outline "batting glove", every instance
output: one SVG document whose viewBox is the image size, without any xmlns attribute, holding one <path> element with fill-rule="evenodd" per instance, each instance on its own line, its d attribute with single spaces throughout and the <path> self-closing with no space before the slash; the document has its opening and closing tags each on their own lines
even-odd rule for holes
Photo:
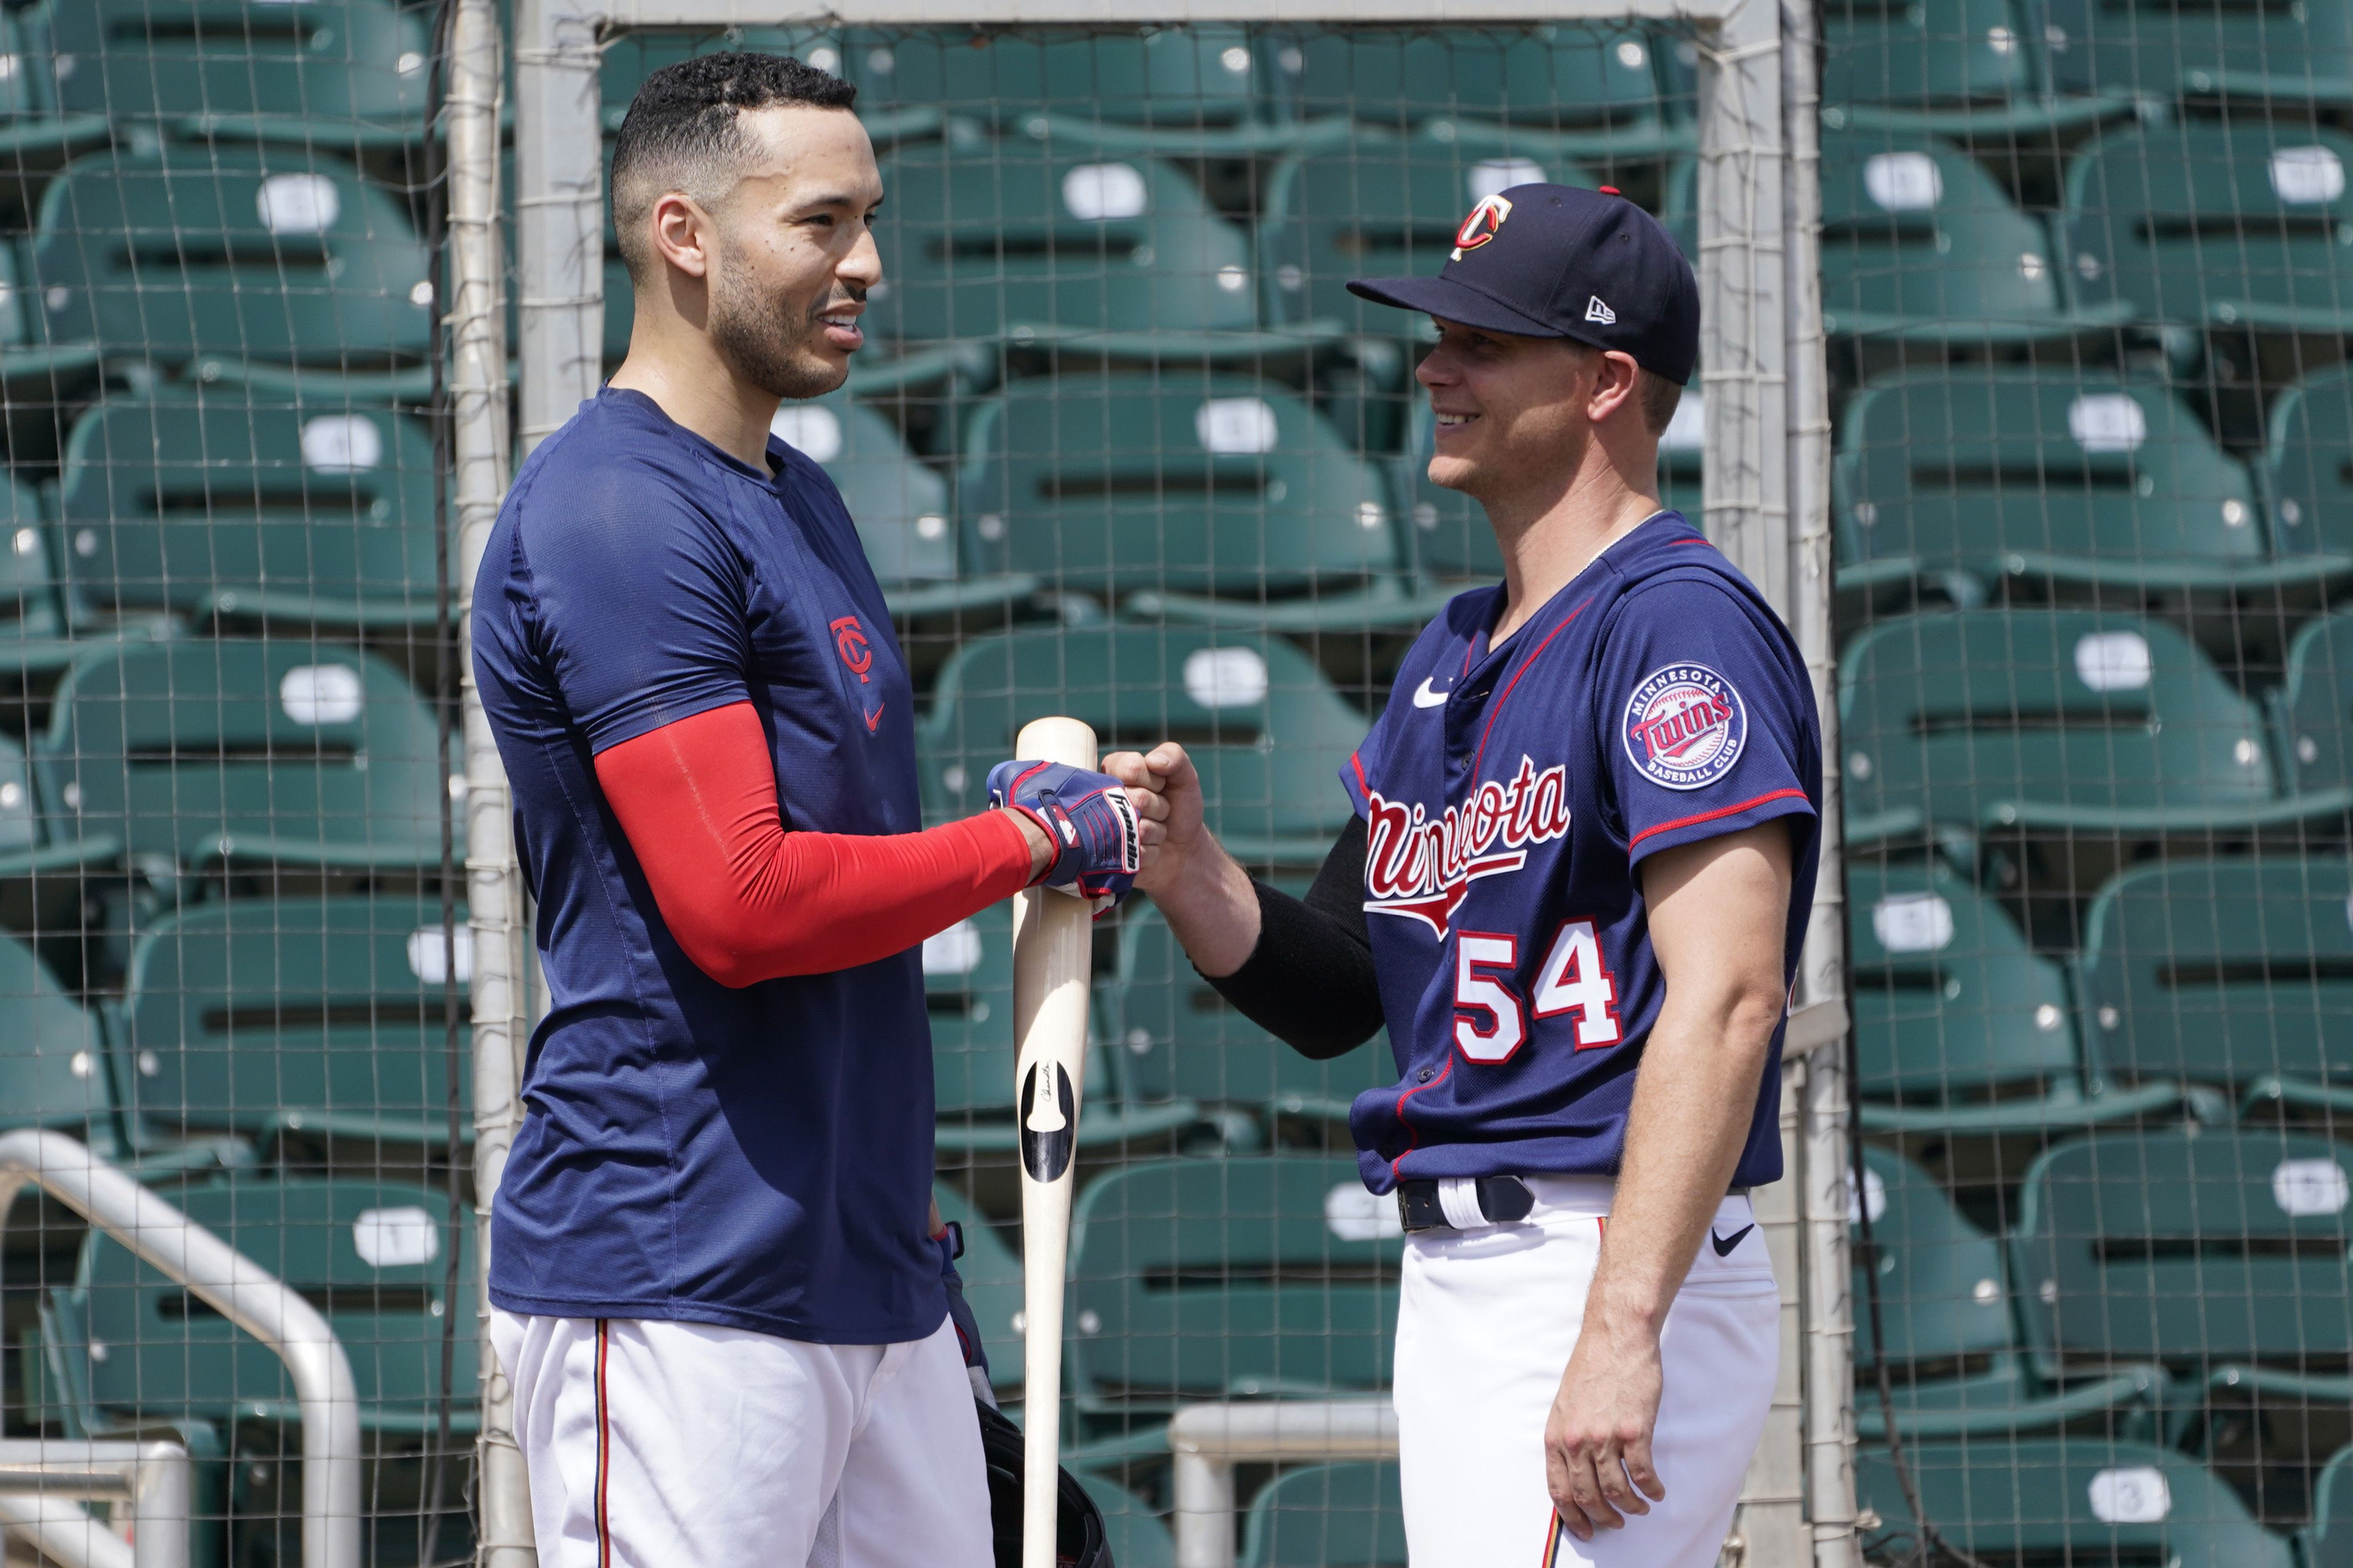
<svg viewBox="0 0 2353 1568">
<path fill-rule="evenodd" d="M 1033 761 L 1008 761 L 993 767 L 987 781 L 991 805 L 1021 810 L 1038 823 L 1057 850 L 1039 882 L 1092 901 L 1098 915 L 1117 904 L 1131 889 L 1140 864 L 1140 840 L 1135 813 L 1123 785 L 1107 774 L 1061 764 Z"/>
</svg>

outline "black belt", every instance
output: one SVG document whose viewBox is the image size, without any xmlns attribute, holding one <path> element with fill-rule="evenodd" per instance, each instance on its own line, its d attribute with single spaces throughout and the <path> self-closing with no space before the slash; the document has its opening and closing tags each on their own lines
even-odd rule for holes
<svg viewBox="0 0 2353 1568">
<path fill-rule="evenodd" d="M 1512 1174 L 1476 1178 L 1475 1191 L 1482 1215 L 1492 1224 L 1511 1224 L 1525 1219 L 1532 1211 L 1535 1196 L 1524 1180 Z M 1443 1212 L 1440 1197 L 1440 1182 L 1435 1179 L 1409 1179 L 1398 1184 L 1397 1198 L 1402 1229 L 1409 1233 L 1452 1226 Z M 1749 1190 L 1746 1185 L 1731 1187 L 1729 1196 L 1747 1196 Z"/>
<path fill-rule="evenodd" d="M 1482 1215 L 1492 1224 L 1509 1224 L 1523 1220 L 1533 1211 L 1535 1194 L 1522 1179 L 1513 1174 L 1476 1178 L 1475 1190 Z M 1409 1233 L 1451 1226 L 1440 1205 L 1439 1180 L 1413 1179 L 1399 1183 L 1397 1193 L 1401 1228 Z"/>
</svg>

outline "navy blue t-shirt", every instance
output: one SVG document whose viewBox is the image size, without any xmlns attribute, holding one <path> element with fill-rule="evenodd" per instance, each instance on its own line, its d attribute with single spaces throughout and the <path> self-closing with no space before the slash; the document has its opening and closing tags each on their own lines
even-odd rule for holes
<svg viewBox="0 0 2353 1568">
<path fill-rule="evenodd" d="M 1350 1119 L 1366 1184 L 1387 1193 L 1400 1178 L 1617 1172 L 1641 1050 L 1665 996 L 1636 868 L 1651 853 L 1781 818 L 1790 821 L 1795 849 L 1784 980 L 1794 980 L 1819 859 L 1820 726 L 1807 670 L 1790 635 L 1754 587 L 1678 513 L 1657 513 L 1589 564 L 1496 650 L 1487 641 L 1504 600 L 1500 586 L 1461 595 L 1421 635 L 1403 663 L 1387 709 L 1341 776 L 1367 827 L 1365 908 L 1400 1082 L 1357 1097 Z M 1781 1026 L 1777 1026 L 1735 1184 L 1759 1184 L 1780 1175 L 1778 1111 Z"/>
<path fill-rule="evenodd" d="M 932 1054 L 918 951 L 834 973 L 724 987 L 698 969 L 673 939 L 595 775 L 593 757 L 606 748 L 705 710 L 748 700 L 767 731 L 787 829 L 893 835 L 921 828 L 911 685 L 877 584 L 835 486 L 811 459 L 773 439 L 761 472 L 674 423 L 643 394 L 607 388 L 531 455 L 486 545 L 473 602 L 476 676 L 511 783 L 522 874 L 537 903 L 536 939 L 551 1005 L 532 1037 L 522 1091 L 526 1112 L 494 1203 L 491 1300 L 518 1314 L 688 1320 L 818 1342 L 886 1343 L 925 1338 L 946 1315 L 936 1252 L 925 1237 L 934 1156 Z"/>
</svg>

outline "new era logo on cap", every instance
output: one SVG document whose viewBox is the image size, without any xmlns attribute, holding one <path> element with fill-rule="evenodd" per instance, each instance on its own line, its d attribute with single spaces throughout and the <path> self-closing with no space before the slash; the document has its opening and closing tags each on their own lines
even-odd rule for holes
<svg viewBox="0 0 2353 1568">
<path fill-rule="evenodd" d="M 1618 319 L 1614 310 L 1598 296 L 1590 296 L 1584 318 L 1587 321 L 1603 324 L 1615 324 Z"/>
</svg>

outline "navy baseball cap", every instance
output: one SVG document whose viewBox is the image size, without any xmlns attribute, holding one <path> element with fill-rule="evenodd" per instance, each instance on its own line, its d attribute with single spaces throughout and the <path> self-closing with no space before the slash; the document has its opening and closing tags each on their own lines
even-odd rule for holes
<svg viewBox="0 0 2353 1568">
<path fill-rule="evenodd" d="M 1361 298 L 1490 331 L 1529 336 L 1561 337 L 1630 354 L 1642 369 L 1687 385 L 1697 360 L 1700 315 L 1698 290 L 1693 269 L 1661 224 L 1611 187 L 1591 190 L 1550 184 L 1528 184 L 1482 198 L 1460 226 L 1451 258 L 1435 278 L 1354 279 L 1346 287 Z"/>
</svg>

